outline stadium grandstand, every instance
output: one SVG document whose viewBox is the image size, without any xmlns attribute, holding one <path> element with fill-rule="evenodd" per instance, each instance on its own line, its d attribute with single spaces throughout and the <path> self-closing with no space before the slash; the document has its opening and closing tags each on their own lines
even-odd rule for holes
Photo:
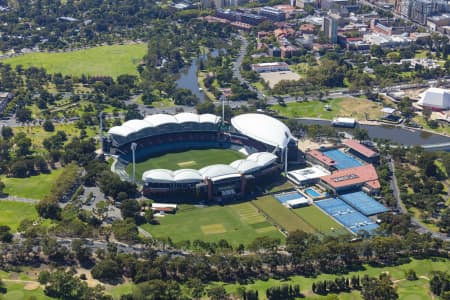
<svg viewBox="0 0 450 300">
<path fill-rule="evenodd" d="M 132 161 L 131 144 L 137 143 L 135 154 L 137 162 L 169 152 L 177 152 L 193 149 L 230 148 L 249 155 L 244 159 L 237 160 L 228 165 L 224 164 L 218 164 L 207 166 L 199 170 L 189 169 L 170 170 L 166 169 L 154 169 L 144 172 L 142 178 L 144 194 L 189 193 L 193 195 L 219 200 L 241 196 L 252 190 L 253 185 L 280 171 L 283 163 L 286 167 L 288 161 L 297 160 L 299 156 L 296 141 L 285 124 L 271 117 L 261 114 L 246 114 L 237 116 L 231 119 L 231 126 L 222 127 L 220 117 L 210 114 L 179 113 L 175 115 L 157 114 L 146 117 L 142 120 L 130 120 L 119 126 L 113 127 L 109 130 L 105 143 L 106 152 L 116 157 L 119 162 L 126 164 Z"/>
</svg>

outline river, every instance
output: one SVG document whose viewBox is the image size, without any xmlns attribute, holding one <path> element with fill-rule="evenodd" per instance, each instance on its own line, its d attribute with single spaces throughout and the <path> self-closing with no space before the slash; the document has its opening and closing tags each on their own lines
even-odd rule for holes
<svg viewBox="0 0 450 300">
<path fill-rule="evenodd" d="M 444 143 L 450 143 L 450 137 L 445 136 L 416 129 L 403 128 L 390 125 L 371 125 L 359 124 L 358 127 L 361 128 L 366 129 L 371 139 L 377 138 L 378 139 L 387 139 L 399 144 L 411 146 L 414 145 L 428 145 Z M 321 120 L 315 120 L 304 118 L 300 118 L 299 121 L 303 124 L 310 124 L 331 125 L 331 121 Z M 336 127 L 340 131 L 344 131 L 352 134 L 354 129 L 348 128 Z"/>
<path fill-rule="evenodd" d="M 181 71 L 180 76 L 176 83 L 179 88 L 185 88 L 190 90 L 194 95 L 198 97 L 198 98 L 201 103 L 205 101 L 205 96 L 203 92 L 199 88 L 197 75 L 198 65 L 198 60 L 200 59 L 204 60 L 207 59 L 207 55 L 203 54 L 197 58 L 193 59 L 190 66 L 185 68 Z M 213 57 L 217 57 L 219 54 L 219 49 L 212 49 L 209 53 Z M 221 49 L 222 54 L 225 49 Z"/>
</svg>

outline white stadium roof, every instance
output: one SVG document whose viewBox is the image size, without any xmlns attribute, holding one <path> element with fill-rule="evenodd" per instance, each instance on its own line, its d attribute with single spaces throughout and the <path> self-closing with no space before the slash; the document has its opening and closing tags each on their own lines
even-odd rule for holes
<svg viewBox="0 0 450 300">
<path fill-rule="evenodd" d="M 244 174 L 253 172 L 261 168 L 261 167 L 257 162 L 244 159 L 239 159 L 241 160 L 237 160 L 231 163 L 230 166 L 238 170 L 239 172 Z"/>
<path fill-rule="evenodd" d="M 156 114 L 147 116 L 142 120 L 130 120 L 124 123 L 120 126 L 116 126 L 111 128 L 108 132 L 110 134 L 126 137 L 131 134 L 148 128 L 156 127 L 168 124 L 181 124 L 190 122 L 199 123 L 210 123 L 217 124 L 221 121 L 220 117 L 216 116 L 212 114 L 201 114 L 201 115 L 190 113 L 184 112 L 186 113 L 180 113 L 176 115 L 160 114 Z"/>
<path fill-rule="evenodd" d="M 258 152 L 252 154 L 247 157 L 247 160 L 253 161 L 257 162 L 260 166 L 267 166 L 273 163 L 277 160 L 277 156 L 275 154 L 267 152 Z"/>
<path fill-rule="evenodd" d="M 232 118 L 231 121 L 232 126 L 239 132 L 256 140 L 275 147 L 285 148 L 291 139 L 294 139 L 288 127 L 280 121 L 272 117 L 262 114 L 251 113 L 249 114 L 243 114 Z"/>
<path fill-rule="evenodd" d="M 223 164 L 217 164 L 213 165 L 207 166 L 199 170 L 200 173 L 206 178 L 211 178 L 228 175 L 235 175 L 233 174 L 239 175 L 238 170 L 234 168 L 229 165 Z"/>
<path fill-rule="evenodd" d="M 422 92 L 421 98 L 418 102 L 417 104 L 421 106 L 434 108 L 437 109 L 450 109 L 450 90 L 448 90 L 440 88 L 428 88 L 423 94 Z"/>
<path fill-rule="evenodd" d="M 199 182 L 207 178 L 214 181 L 241 176 L 241 174 L 246 174 L 258 171 L 260 169 L 275 163 L 277 156 L 271 153 L 265 152 L 258 152 L 260 153 L 255 153 L 249 156 L 245 159 L 236 160 L 229 165 L 223 164 L 218 164 L 207 166 L 199 170 L 189 169 L 181 169 L 174 171 L 166 169 L 155 169 L 144 172 L 141 179 L 145 182 L 160 183 L 188 183 Z"/>
</svg>

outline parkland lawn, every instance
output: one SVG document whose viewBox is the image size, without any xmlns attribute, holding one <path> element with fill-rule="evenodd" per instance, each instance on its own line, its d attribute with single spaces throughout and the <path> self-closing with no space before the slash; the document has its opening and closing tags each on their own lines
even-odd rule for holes
<svg viewBox="0 0 450 300">
<path fill-rule="evenodd" d="M 142 225 L 143 229 L 149 232 L 156 238 L 164 238 L 169 237 L 175 242 L 190 240 L 192 242 L 197 239 L 212 242 L 217 242 L 221 239 L 225 239 L 234 246 L 241 244 L 248 245 L 257 237 L 267 236 L 284 239 L 281 233 L 261 215 L 251 203 L 241 203 L 222 206 L 196 207 L 192 205 L 181 205 L 177 213 L 173 215 L 168 214 L 163 217 L 157 217 L 161 225 L 152 225 L 148 224 Z"/>
<path fill-rule="evenodd" d="M 139 75 L 136 68 L 146 53 L 147 49 L 147 44 L 141 44 L 114 45 L 106 46 L 102 46 L 86 49 L 68 52 L 54 53 L 32 53 L 14 57 L 3 60 L 2 63 L 10 64 L 14 67 L 20 65 L 27 67 L 33 66 L 45 68 L 49 74 L 60 73 L 67 75 L 81 76 L 83 74 L 93 76 L 111 76 L 115 78 L 119 75 L 124 74 Z"/>
<path fill-rule="evenodd" d="M 318 100 L 299 102 L 289 103 L 285 105 L 273 105 L 270 107 L 281 115 L 292 118 L 307 117 L 327 119 L 332 119 L 336 117 L 352 117 L 362 121 L 366 119 L 365 113 L 368 113 L 368 119 L 376 119 L 382 116 L 381 110 L 384 106 L 380 103 L 374 102 L 367 99 L 350 97 L 346 98 L 338 98 L 319 101 Z M 329 111 L 325 109 L 325 105 L 329 105 L 331 109 Z"/>
<path fill-rule="evenodd" d="M 412 259 L 409 263 L 397 266 L 381 268 L 372 267 L 368 265 L 364 265 L 365 270 L 356 272 L 351 272 L 341 276 L 350 277 L 358 274 L 361 278 L 365 273 L 371 276 L 378 276 L 383 272 L 388 272 L 396 287 L 399 295 L 399 299 L 404 300 L 420 300 L 433 299 L 429 289 L 429 280 L 432 271 L 447 271 L 450 267 L 450 260 L 446 259 L 437 258 L 433 259 L 418 260 Z M 280 280 L 270 279 L 267 281 L 256 281 L 252 284 L 244 285 L 246 289 L 258 290 L 260 299 L 266 299 L 265 294 L 266 289 L 273 286 L 277 286 L 285 284 L 299 284 L 301 292 L 305 295 L 307 299 L 326 299 L 326 297 L 315 295 L 312 291 L 312 283 L 319 280 L 331 280 L 339 276 L 328 274 L 323 274 L 314 278 L 310 278 L 299 276 L 293 276 L 286 280 Z M 351 299 L 360 300 L 362 298 L 359 292 L 355 291 L 351 293 L 339 293 L 339 299 L 349 300 Z M 414 270 L 419 278 L 419 280 L 413 281 L 409 281 L 405 279 L 405 272 L 410 269 Z M 243 286 L 238 284 L 225 284 L 224 286 L 229 293 L 236 293 L 238 287 Z"/>
<path fill-rule="evenodd" d="M 27 218 L 32 219 L 37 219 L 38 215 L 35 208 L 35 204 L 31 203 L 16 202 L 10 201 L 6 201 L 0 200 L 0 225 L 5 225 L 9 226 L 14 233 L 16 231 L 22 220 Z"/>
<path fill-rule="evenodd" d="M 47 174 L 42 174 L 25 178 L 9 178 L 5 176 L 0 176 L 0 180 L 5 184 L 5 189 L 2 191 L 9 196 L 28 198 L 39 200 L 49 193 L 53 185 L 53 184 L 63 171 L 63 167 L 55 170 L 51 170 L 51 173 Z"/>
<path fill-rule="evenodd" d="M 228 164 L 239 159 L 245 158 L 245 155 L 237 151 L 226 149 L 205 149 L 201 150 L 191 150 L 182 152 L 168 153 L 161 156 L 155 157 L 139 163 L 136 163 L 136 178 L 142 178 L 142 175 L 145 171 L 153 169 L 164 169 L 175 170 L 188 168 L 191 169 L 200 169 L 206 166 L 216 164 Z M 127 171 L 130 175 L 132 172 L 132 164 L 127 165 Z"/>
</svg>

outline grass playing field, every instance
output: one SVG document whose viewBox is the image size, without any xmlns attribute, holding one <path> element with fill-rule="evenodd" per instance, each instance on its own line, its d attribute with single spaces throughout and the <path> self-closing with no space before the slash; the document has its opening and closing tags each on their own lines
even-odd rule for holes
<svg viewBox="0 0 450 300">
<path fill-rule="evenodd" d="M 330 217 L 321 211 L 316 207 L 310 204 L 310 206 L 299 208 L 292 210 L 292 211 L 307 223 L 313 227 L 319 232 L 325 235 L 350 234 L 345 228 L 335 221 Z"/>
<path fill-rule="evenodd" d="M 199 169 L 209 165 L 221 163 L 226 164 L 231 163 L 231 162 L 245 157 L 245 155 L 236 151 L 228 149 L 205 149 L 203 150 L 191 150 L 183 152 L 171 153 L 149 159 L 140 163 L 136 163 L 136 178 L 141 178 L 143 173 L 148 170 L 160 168 L 174 170 L 186 168 L 195 169 Z M 130 175 L 132 171 L 132 164 L 127 165 L 127 171 Z"/>
<path fill-rule="evenodd" d="M 6 201 L 1 200 L 0 203 L 0 225 L 7 225 L 13 230 L 11 231 L 16 231 L 22 220 L 28 218 L 33 219 L 37 219 L 38 215 L 34 204 L 29 203 Z"/>
<path fill-rule="evenodd" d="M 41 174 L 37 176 L 33 176 L 26 178 L 8 178 L 5 176 L 0 176 L 0 179 L 5 185 L 4 193 L 10 196 L 28 198 L 39 200 L 49 193 L 52 186 L 55 181 L 63 171 L 63 168 L 61 168 L 56 170 L 52 170 L 50 174 Z"/>
<path fill-rule="evenodd" d="M 283 237 L 279 231 L 263 217 L 251 203 L 242 203 L 223 206 L 212 206 L 201 208 L 190 205 L 181 205 L 179 211 L 174 215 L 167 215 L 158 219 L 161 225 L 152 225 L 146 224 L 141 227 L 149 232 L 154 236 L 158 238 L 170 237 L 175 242 L 187 240 L 193 241 L 197 239 L 214 242 L 224 239 L 235 246 L 241 243 L 246 245 L 252 242 L 256 237 L 267 236 L 276 237 L 283 240 Z"/>
<path fill-rule="evenodd" d="M 88 49 L 59 53 L 32 53 L 11 58 L 5 60 L 2 62 L 15 66 L 20 64 L 26 67 L 32 66 L 45 68 L 48 73 L 61 73 L 64 75 L 72 75 L 79 76 L 83 74 L 94 76 L 109 76 L 116 77 L 122 74 L 127 74 L 138 75 L 136 67 L 146 53 L 147 49 L 147 44 L 130 44 L 126 45 L 119 45 L 101 46 Z"/>
<path fill-rule="evenodd" d="M 269 195 L 270 196 L 265 196 L 252 201 L 253 204 L 271 218 L 276 223 L 289 232 L 297 230 L 301 230 L 312 233 L 317 232 L 314 228 L 300 218 L 290 210 L 284 206 L 273 197 Z"/>
</svg>

